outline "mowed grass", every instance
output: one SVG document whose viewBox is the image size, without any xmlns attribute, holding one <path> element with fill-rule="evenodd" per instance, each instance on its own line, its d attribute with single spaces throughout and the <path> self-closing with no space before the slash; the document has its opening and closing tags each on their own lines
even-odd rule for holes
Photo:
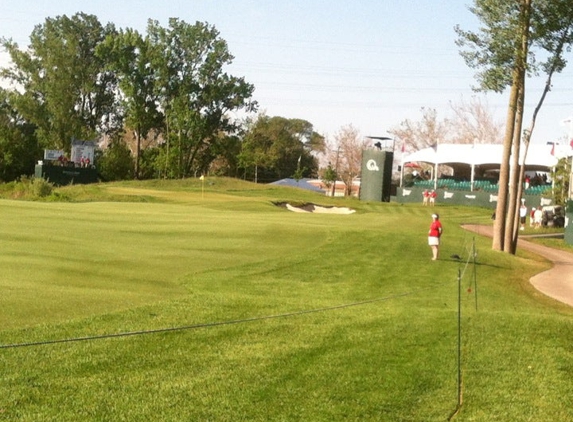
<svg viewBox="0 0 573 422">
<path fill-rule="evenodd" d="M 203 187 L 198 181 L 126 183 L 62 189 L 62 194 L 81 203 L 0 201 L 0 268 L 0 343 L 6 347 L 0 349 L 0 420 L 42 421 L 113 420 L 196 421 L 446 421 L 457 406 L 457 339 L 458 275 L 462 286 L 462 338 L 463 404 L 454 421 L 538 421 L 573 420 L 573 311 L 533 290 L 527 279 L 550 264 L 524 251 L 512 256 L 491 251 L 491 241 L 460 229 L 462 223 L 491 223 L 488 210 L 438 206 L 445 229 L 441 261 L 432 262 L 426 240 L 430 210 L 419 205 L 384 204 L 335 199 L 287 188 L 272 188 L 221 179 L 208 179 Z M 310 202 L 354 207 L 358 212 L 350 215 L 298 214 L 273 205 L 274 201 Z M 477 266 L 466 265 L 474 243 L 478 253 Z M 103 338 L 59 343 L 55 341 L 99 336 Z M 450 258 L 453 254 L 461 255 L 462 263 Z M 16 345 L 47 342 L 31 346 Z"/>
</svg>

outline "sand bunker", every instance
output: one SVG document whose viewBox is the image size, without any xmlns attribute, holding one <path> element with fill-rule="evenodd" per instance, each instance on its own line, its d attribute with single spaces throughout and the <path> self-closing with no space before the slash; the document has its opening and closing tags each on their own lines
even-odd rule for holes
<svg viewBox="0 0 573 422">
<path fill-rule="evenodd" d="M 294 212 L 305 213 L 313 213 L 336 214 L 350 214 L 355 213 L 355 210 L 345 207 L 324 206 L 320 206 L 315 204 L 309 203 L 295 206 L 288 203 L 277 203 L 276 205 L 284 207 L 289 210 Z"/>
</svg>

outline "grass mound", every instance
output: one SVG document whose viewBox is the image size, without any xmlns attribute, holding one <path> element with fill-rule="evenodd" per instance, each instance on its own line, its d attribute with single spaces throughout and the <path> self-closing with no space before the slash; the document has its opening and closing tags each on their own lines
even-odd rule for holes
<svg viewBox="0 0 573 422">
<path fill-rule="evenodd" d="M 462 302 L 464 403 L 456 420 L 573 420 L 570 378 L 573 365 L 571 309 L 542 296 L 529 285 L 529 277 L 549 266 L 546 262 L 524 251 L 513 257 L 491 251 L 490 241 L 460 229 L 462 223 L 491 223 L 488 210 L 453 207 L 439 207 L 445 230 L 440 261 L 433 262 L 425 239 L 431 219 L 426 208 L 416 204 L 366 203 L 350 199 L 331 198 L 293 188 L 261 186 L 239 181 L 207 178 L 203 185 L 200 180 L 127 182 L 55 189 L 67 200 L 58 202 L 1 200 L 0 261 L 3 270 L 1 303 L 0 420 L 167 420 L 268 421 L 301 420 L 444 421 L 457 404 L 457 342 L 458 276 L 463 286 Z M 347 216 L 293 213 L 275 205 L 280 202 L 354 208 L 357 212 Z M 103 338 L 24 347 L 5 347 L 18 344 L 99 336 Z M 476 268 L 466 263 L 473 246 L 479 251 Z M 123 333 L 135 334 L 123 337 L 108 337 Z"/>
</svg>

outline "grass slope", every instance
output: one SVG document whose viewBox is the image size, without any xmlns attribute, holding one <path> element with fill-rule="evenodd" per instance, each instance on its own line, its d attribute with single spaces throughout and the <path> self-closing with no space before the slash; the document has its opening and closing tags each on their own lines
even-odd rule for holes
<svg viewBox="0 0 573 422">
<path fill-rule="evenodd" d="M 439 206 L 445 230 L 441 261 L 431 262 L 426 240 L 430 209 L 415 205 L 369 203 L 325 197 L 289 188 L 264 187 L 227 179 L 208 179 L 203 186 L 199 181 L 126 183 L 60 189 L 57 196 L 74 202 L 40 202 L 0 201 L 0 263 L 2 267 L 0 309 L 0 343 L 4 345 L 197 325 L 201 328 L 96 340 L 0 349 L 0 420 L 38 421 L 95 420 L 331 421 L 336 420 L 407 421 L 444 421 L 457 404 L 457 274 L 462 274 L 463 380 L 463 405 L 455 421 L 528 421 L 573 420 L 571 376 L 573 372 L 572 310 L 537 293 L 528 283 L 529 276 L 548 267 L 547 262 L 521 251 L 516 257 L 491 251 L 490 242 L 459 229 L 461 223 L 489 223 L 489 211 Z M 358 212 L 352 215 L 298 214 L 272 205 L 278 201 L 306 202 L 354 207 Z M 475 267 L 449 259 L 455 253 L 467 258 L 475 241 L 479 264 Z"/>
</svg>

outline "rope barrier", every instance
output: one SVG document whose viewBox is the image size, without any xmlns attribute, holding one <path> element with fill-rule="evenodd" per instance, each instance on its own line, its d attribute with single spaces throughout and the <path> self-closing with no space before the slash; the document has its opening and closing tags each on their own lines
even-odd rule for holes
<svg viewBox="0 0 573 422">
<path fill-rule="evenodd" d="M 434 286 L 405 293 L 401 293 L 385 297 L 329 307 L 298 311 L 281 314 L 255 317 L 237 320 L 223 321 L 197 324 L 185 326 L 173 327 L 117 333 L 99 335 L 69 338 L 32 342 L 8 344 L 0 345 L 0 349 L 9 349 L 48 345 L 77 342 L 117 338 L 153 334 L 191 330 L 252 322 L 297 316 L 307 314 L 331 311 L 364 305 L 408 296 L 418 292 L 430 290 L 439 286 Z"/>
</svg>

